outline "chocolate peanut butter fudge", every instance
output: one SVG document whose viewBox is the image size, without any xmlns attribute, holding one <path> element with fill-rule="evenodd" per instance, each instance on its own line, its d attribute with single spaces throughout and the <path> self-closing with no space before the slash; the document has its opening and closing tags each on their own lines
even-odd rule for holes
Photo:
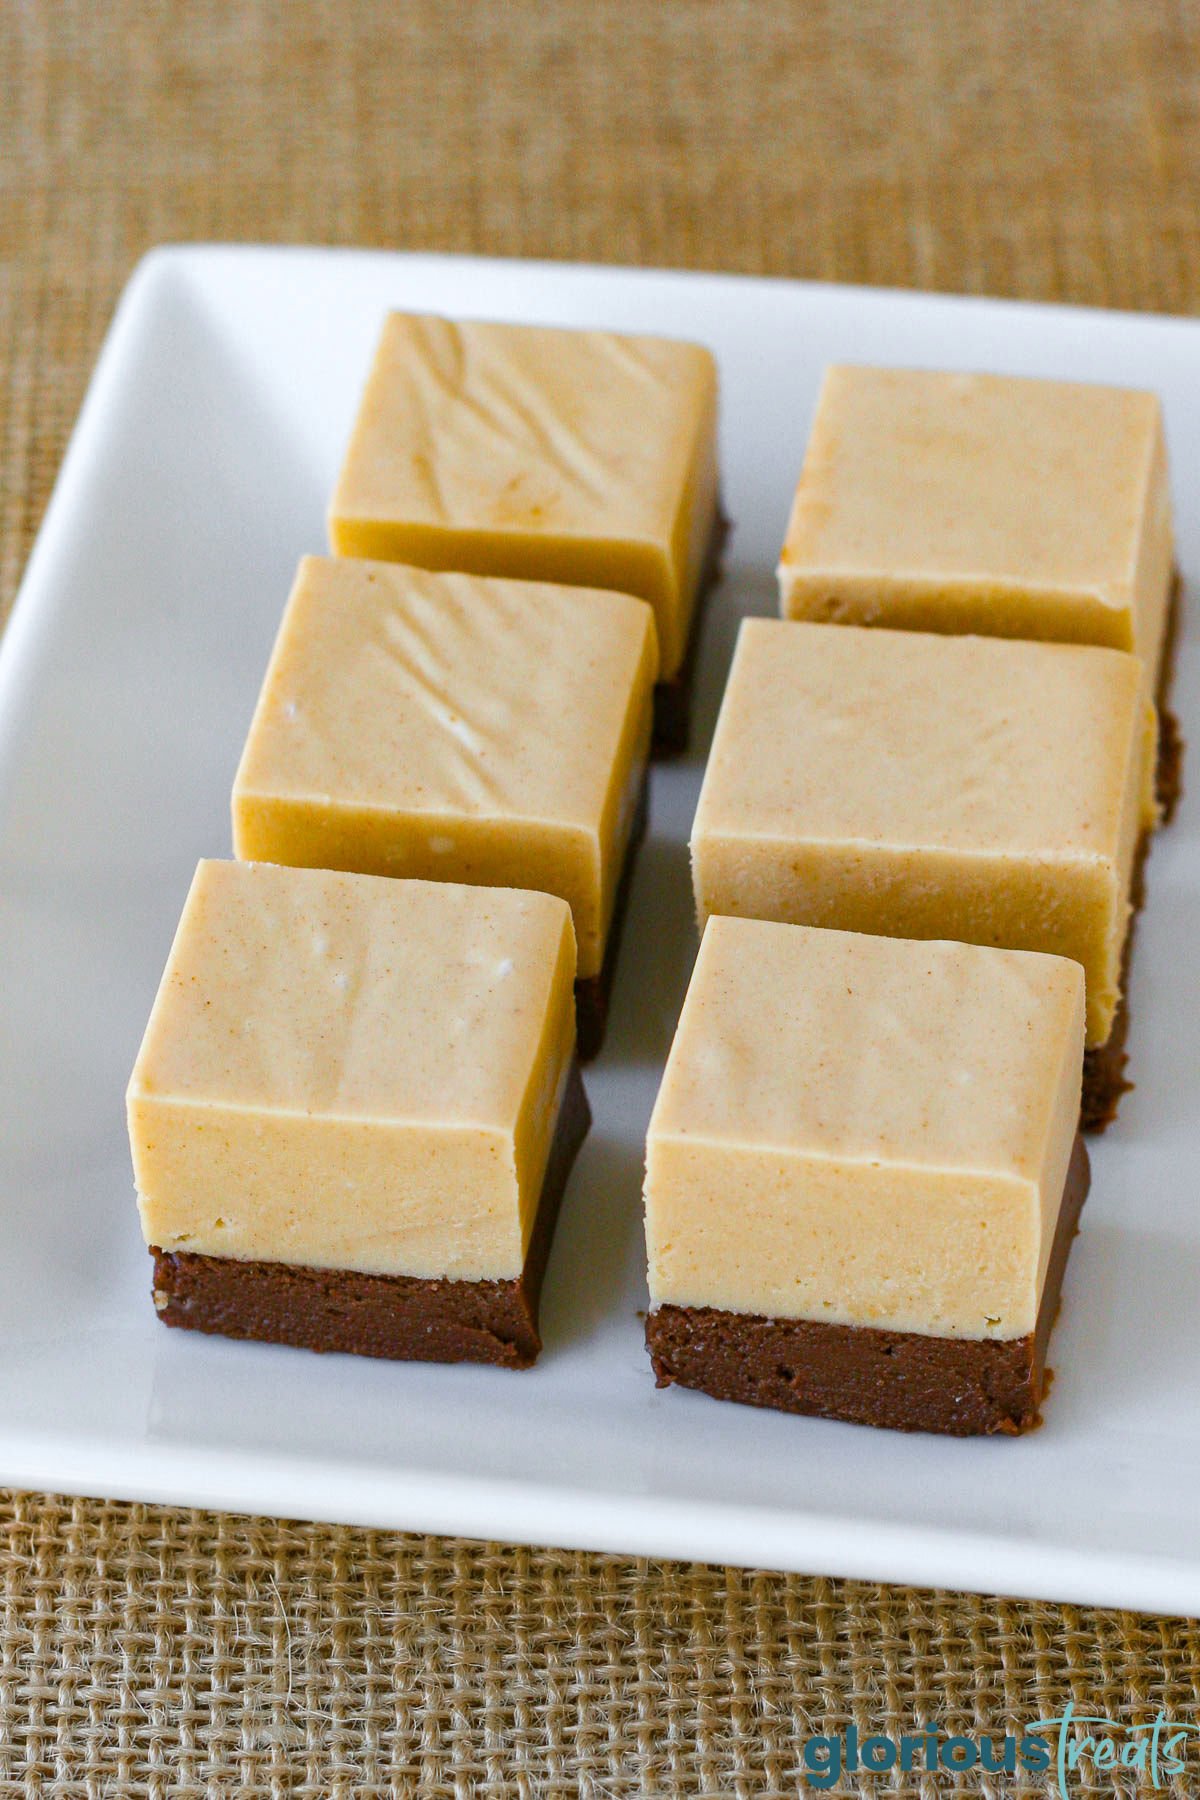
<svg viewBox="0 0 1200 1800">
<path fill-rule="evenodd" d="M 1062 958 L 954 943 L 912 941 L 718 917 L 706 929 L 648 1133 L 645 1197 L 650 1296 L 647 1341 L 660 1385 L 676 1382 L 724 1399 L 868 1424 L 961 1434 L 1022 1431 L 1036 1422 L 1043 1389 L 1045 1351 L 1089 1174 L 1078 1131 L 1085 987 L 1079 965 Z"/>
<path fill-rule="evenodd" d="M 650 602 L 656 616 L 661 660 L 656 706 L 655 748 L 668 754 L 686 745 L 691 634 L 701 590 L 714 577 L 721 539 L 716 448 L 717 376 L 713 356 L 701 346 L 652 336 L 466 321 L 394 312 L 385 324 L 330 509 L 330 546 L 341 555 L 627 592 Z"/>
<path fill-rule="evenodd" d="M 128 1121 L 143 1232 L 154 1261 L 154 1302 L 165 1323 L 238 1337 L 396 1358 L 528 1366 L 539 1352 L 538 1295 L 563 1187 L 590 1120 L 574 1056 L 574 936 L 567 904 L 552 895 L 206 860 L 197 870 L 128 1089 Z"/>
<path fill-rule="evenodd" d="M 645 822 L 644 791 L 657 660 L 654 619 L 648 605 L 626 594 L 440 572 L 364 560 L 309 557 L 302 562 L 279 632 L 233 788 L 234 851 L 245 859 L 385 875 L 545 890 L 570 903 L 578 946 L 579 1049 L 586 1061 L 602 1040 L 628 868 Z"/>
<path fill-rule="evenodd" d="M 778 570 L 784 617 L 1106 645 L 1138 654 L 1154 687 L 1163 651 L 1173 568 L 1173 539 L 1166 451 L 1159 400 L 1150 392 L 1071 382 L 905 369 L 835 366 L 826 373 Z"/>
<path fill-rule="evenodd" d="M 1070 956 L 1086 970 L 1089 1062 L 1085 1123 L 1105 1123 L 1124 1084 L 1118 1008 L 1139 852 L 1154 817 L 1155 727 L 1138 658 L 1100 647 L 748 619 L 741 628 L 692 830 L 693 875 L 698 915 L 727 914 L 913 938 L 946 938 Z M 1115 1055 L 1104 1053 L 1117 1028 Z"/>
</svg>

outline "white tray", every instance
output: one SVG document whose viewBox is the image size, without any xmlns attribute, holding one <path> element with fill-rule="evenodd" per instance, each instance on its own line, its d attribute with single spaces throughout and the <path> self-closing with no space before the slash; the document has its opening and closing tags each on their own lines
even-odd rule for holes
<svg viewBox="0 0 1200 1800">
<path fill-rule="evenodd" d="M 1131 1000 L 1134 1091 L 1094 1155 L 1094 1181 L 1050 1354 L 1057 1373 L 1043 1428 L 1022 1441 L 947 1442 L 772 1415 L 654 1386 L 642 1340 L 641 1142 L 695 947 L 685 842 L 738 614 L 773 611 L 775 562 L 821 368 L 833 357 L 1065 375 L 1156 387 L 1166 401 L 1184 576 L 1200 574 L 1200 324 L 1175 320 L 743 279 L 334 251 L 201 248 L 158 251 L 136 273 L 113 325 L 0 655 L 0 1481 L 46 1488 L 1189 1612 L 1200 1612 L 1200 1213 L 1197 1200 L 1200 839 L 1191 803 L 1154 847 Z M 728 575 L 705 626 L 694 758 L 653 775 L 651 832 L 638 864 L 608 1047 L 587 1078 L 596 1121 L 572 1181 L 547 1279 L 544 1358 L 533 1373 L 375 1363 L 204 1339 L 157 1325 L 135 1210 L 123 1117 L 123 1089 L 196 858 L 229 852 L 228 788 L 297 555 L 323 548 L 323 513 L 376 331 L 388 306 L 669 332 L 708 341 L 722 363 L 725 494 L 734 526 Z M 1198 716 L 1196 641 L 1185 628 L 1176 693 L 1185 728 Z"/>
</svg>

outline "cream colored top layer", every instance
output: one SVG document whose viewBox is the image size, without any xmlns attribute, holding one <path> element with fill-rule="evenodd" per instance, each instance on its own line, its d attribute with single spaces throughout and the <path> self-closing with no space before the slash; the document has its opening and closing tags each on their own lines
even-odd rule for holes
<svg viewBox="0 0 1200 1800">
<path fill-rule="evenodd" d="M 1153 675 L 1161 654 L 1173 554 L 1167 467 L 1159 401 L 1152 393 L 1103 386 L 1002 376 L 834 366 L 826 374 L 782 554 L 779 581 L 786 616 L 1099 643 L 1137 651 Z"/>
<path fill-rule="evenodd" d="M 546 889 L 573 906 L 582 976 L 599 972 L 648 748 L 657 660 L 653 618 L 647 604 L 626 595 L 423 570 L 358 560 L 306 557 L 294 584 L 235 781 L 233 803 L 235 850 L 241 857 L 370 873 Z"/>
<path fill-rule="evenodd" d="M 962 1336 L 1018 1337 L 1033 1328 L 1078 1118 L 1083 1048 L 1083 979 L 1078 966 L 1063 959 L 943 942 L 922 943 L 715 917 L 708 924 L 649 1129 L 646 1199 L 652 1301 Z"/>
<path fill-rule="evenodd" d="M 692 851 L 698 910 L 914 937 L 951 937 L 1073 956 L 1087 968 L 1090 1042 L 1106 1040 L 1117 1001 L 1133 860 L 1140 826 L 1153 809 L 1155 733 L 1137 658 L 1102 648 L 748 619 L 741 629 L 693 827 Z"/>
<path fill-rule="evenodd" d="M 712 355 L 700 346 L 657 337 L 468 321 L 395 313 L 386 322 L 330 509 L 331 544 L 339 554 L 385 557 L 433 567 L 614 588 L 646 599 L 655 607 L 664 674 L 673 674 L 682 656 L 716 502 L 716 372 Z"/>
<path fill-rule="evenodd" d="M 568 908 L 549 895 L 222 862 L 199 864 L 129 1086 L 129 1124 L 145 1239 L 163 1248 L 384 1273 L 508 1277 L 520 1272 L 573 1040 L 574 941 Z"/>
<path fill-rule="evenodd" d="M 742 626 L 696 820 L 696 829 L 923 847 L 1087 856 L 1112 855 L 1118 845 L 1131 777 L 1139 795 L 1150 779 L 1136 659 L 1089 647 L 787 623 L 751 617 Z"/>
</svg>

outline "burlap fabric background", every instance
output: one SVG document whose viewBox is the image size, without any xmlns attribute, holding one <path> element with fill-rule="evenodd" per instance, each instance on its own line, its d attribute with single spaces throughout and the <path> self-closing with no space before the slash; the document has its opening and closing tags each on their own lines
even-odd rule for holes
<svg viewBox="0 0 1200 1800">
<path fill-rule="evenodd" d="M 1149 0 L 788 5 L 767 0 L 505 0 L 505 4 L 177 4 L 0 0 L 0 612 L 12 597 L 116 294 L 141 250 L 165 238 L 306 240 L 687 265 L 1195 312 L 1200 299 L 1200 10 Z M 0 1500 L 0 1794 L 215 1795 L 790 1796 L 802 1790 L 798 1742 L 809 1730 L 900 1730 L 933 1716 L 951 1730 L 1000 1732 L 1074 1704 L 1131 1724 L 1163 1709 L 1194 1721 L 1200 1693 L 1200 1632 L 1190 1623 L 795 1578 L 10 1494 Z M 1039 1786 L 945 1776 L 890 1792 L 1049 1793 Z M 1112 1775 L 1074 1780 L 1076 1793 L 1135 1792 Z M 1200 1763 L 1171 1792 L 1200 1793 Z"/>
</svg>

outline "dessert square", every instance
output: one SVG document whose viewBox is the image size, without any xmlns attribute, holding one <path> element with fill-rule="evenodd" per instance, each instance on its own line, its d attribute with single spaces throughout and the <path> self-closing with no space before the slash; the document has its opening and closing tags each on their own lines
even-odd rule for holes
<svg viewBox="0 0 1200 1800">
<path fill-rule="evenodd" d="M 1138 658 L 1097 647 L 748 619 L 742 624 L 693 826 L 692 859 L 697 913 L 736 915 L 913 938 L 950 938 L 1072 957 L 1087 971 L 1087 1044 L 1098 1050 L 1113 1035 L 1139 852 L 1154 814 L 1154 724 Z M 1104 1112 L 1119 1066 L 1094 1104 Z"/>
<path fill-rule="evenodd" d="M 206 860 L 197 869 L 129 1085 L 128 1122 L 143 1234 L 155 1262 L 154 1304 L 165 1323 L 240 1337 L 388 1357 L 528 1366 L 538 1354 L 537 1297 L 561 1194 L 589 1119 L 574 1057 L 574 938 L 567 905 L 550 895 Z"/>
<path fill-rule="evenodd" d="M 1154 686 L 1162 655 L 1172 577 L 1173 543 L 1166 454 L 1160 404 L 1153 393 L 1105 386 L 1004 376 L 834 365 L 824 380 L 778 570 L 784 617 L 1098 644 L 1138 653 Z"/>
<path fill-rule="evenodd" d="M 662 683 L 676 682 L 684 668 L 699 591 L 713 571 L 719 533 L 716 442 L 717 376 L 711 352 L 698 345 L 652 336 L 468 321 L 393 312 L 386 320 L 329 512 L 330 542 L 337 554 L 628 592 L 652 604 L 658 630 Z M 669 692 L 663 696 L 666 713 L 681 697 Z"/>
<path fill-rule="evenodd" d="M 1087 1157 L 1078 1136 L 1085 988 L 1079 965 L 1061 958 L 947 942 L 917 942 L 716 916 L 707 926 L 648 1132 L 645 1196 L 650 1298 L 646 1337 L 660 1385 L 676 1382 L 722 1398 L 869 1424 L 961 1434 L 1021 1431 L 1036 1422 L 1043 1386 L 1045 1349 L 1088 1180 Z"/>
<path fill-rule="evenodd" d="M 235 853 L 243 859 L 490 886 L 535 888 L 558 895 L 571 905 L 578 947 L 581 1052 L 586 1058 L 599 1047 L 613 967 L 623 875 L 644 822 L 643 796 L 656 668 L 655 628 L 649 606 L 629 595 L 424 570 L 356 559 L 306 557 L 290 595 L 236 777 L 232 804 Z"/>
</svg>

